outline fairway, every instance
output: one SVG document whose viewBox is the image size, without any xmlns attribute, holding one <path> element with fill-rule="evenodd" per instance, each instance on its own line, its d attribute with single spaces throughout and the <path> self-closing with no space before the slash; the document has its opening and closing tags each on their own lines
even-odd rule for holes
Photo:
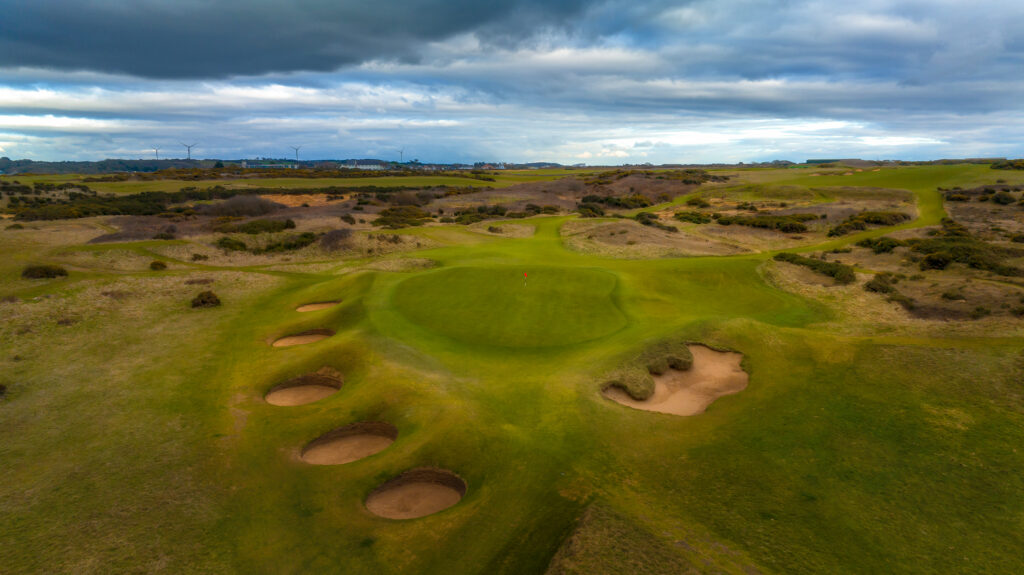
<svg viewBox="0 0 1024 575">
<path fill-rule="evenodd" d="M 394 306 L 411 320 L 429 331 L 469 344 L 525 348 L 569 345 L 593 340 L 613 333 L 625 327 L 628 319 L 615 303 L 616 276 L 604 270 L 532 266 L 521 268 L 497 266 L 444 269 L 406 280 L 398 285 L 394 294 Z"/>
</svg>

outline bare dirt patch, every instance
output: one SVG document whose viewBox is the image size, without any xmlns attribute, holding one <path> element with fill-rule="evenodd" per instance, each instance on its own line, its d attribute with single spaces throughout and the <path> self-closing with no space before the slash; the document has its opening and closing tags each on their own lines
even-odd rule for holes
<svg viewBox="0 0 1024 575">
<path fill-rule="evenodd" d="M 352 462 L 380 452 L 392 444 L 399 434 L 396 427 L 388 423 L 380 422 L 361 422 L 344 426 L 331 431 L 310 442 L 302 451 L 301 458 L 304 462 L 315 465 L 338 465 Z"/>
<path fill-rule="evenodd" d="M 322 310 L 331 308 L 339 304 L 341 301 L 328 301 L 324 302 L 318 302 L 301 305 L 295 309 L 296 311 L 302 313 Z"/>
<path fill-rule="evenodd" d="M 317 207 L 327 205 L 338 201 L 328 194 L 264 194 L 259 197 L 290 207 Z"/>
<path fill-rule="evenodd" d="M 324 367 L 314 373 L 306 374 L 290 379 L 274 387 L 266 394 L 265 399 L 270 404 L 280 406 L 297 406 L 314 402 L 332 395 L 341 388 L 343 381 L 343 375 L 330 367 Z"/>
<path fill-rule="evenodd" d="M 272 347 L 287 347 L 312 343 L 325 339 L 334 335 L 334 331 L 326 329 L 315 329 L 279 338 L 272 343 Z"/>
<path fill-rule="evenodd" d="M 466 483 L 458 476 L 447 470 L 431 468 L 418 468 L 406 472 L 382 485 L 369 494 L 365 503 L 367 510 L 376 515 L 392 519 L 411 519 L 433 514 L 453 506 L 459 502 L 465 494 L 467 489 Z"/>
<path fill-rule="evenodd" d="M 637 409 L 683 416 L 697 415 L 704 412 L 707 407 L 719 397 L 736 393 L 746 388 L 749 376 L 740 366 L 743 357 L 741 353 L 717 351 L 702 345 L 688 345 L 694 359 L 692 367 L 687 371 L 670 370 L 659 376 L 653 376 L 655 383 L 655 392 L 650 398 L 641 401 L 633 399 L 621 389 L 610 387 L 603 391 L 604 396 L 618 403 Z"/>
</svg>

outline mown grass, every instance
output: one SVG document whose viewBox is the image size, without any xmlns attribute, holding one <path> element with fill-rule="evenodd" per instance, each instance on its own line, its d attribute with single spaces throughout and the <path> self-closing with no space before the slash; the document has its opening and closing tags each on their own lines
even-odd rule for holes
<svg viewBox="0 0 1024 575">
<path fill-rule="evenodd" d="M 1019 533 L 1024 491 L 1024 344 L 1019 338 L 964 339 L 844 337 L 820 326 L 837 312 L 767 284 L 758 271 L 766 256 L 615 261 L 566 251 L 557 230 L 567 218 L 536 218 L 536 235 L 513 239 L 436 226 L 399 231 L 436 239 L 445 246 L 410 255 L 437 261 L 438 268 L 405 272 L 345 272 L 362 262 L 338 261 L 332 272 L 272 273 L 259 266 L 234 269 L 174 262 L 166 273 L 69 267 L 70 277 L 33 284 L 16 276 L 26 261 L 61 264 L 68 247 L 54 238 L 66 223 L 1 233 L 0 295 L 18 295 L 19 303 L 0 303 L 0 382 L 8 387 L 0 409 L 0 561 L 3 572 L 100 573 L 114 572 L 541 573 L 578 526 L 573 562 L 591 573 L 628 573 L 638 556 L 607 552 L 624 545 L 655 564 L 638 563 L 652 574 L 691 565 L 733 573 L 1021 572 L 1024 568 L 1024 542 Z M 626 409 L 600 397 L 601 377 L 629 353 L 668 336 L 740 350 L 751 382 L 744 392 L 719 399 L 701 416 L 685 418 Z M 361 506 L 366 493 L 404 470 L 426 464 L 453 470 L 467 481 L 469 491 L 457 506 L 421 520 L 393 521 L 372 516 Z M 305 466 L 295 456 L 304 443 L 341 424 L 374 420 L 392 422 L 399 430 L 397 442 L 379 454 L 344 466 Z M 346 376 L 338 394 L 294 409 L 268 405 L 260 399 L 273 384 L 328 365 Z M 273 337 L 315 328 L 333 329 L 338 335 L 308 346 L 271 348 Z M 185 279 L 211 276 L 222 307 L 192 311 L 188 302 L 199 290 Z M 983 176 L 972 168 L 921 170 L 924 180 L 960 182 Z M 891 185 L 916 190 L 923 219 L 938 215 L 924 183 L 896 178 Z M 343 302 L 327 310 L 298 315 L 296 305 L 329 299 Z M 146 256 L 153 241 L 112 246 Z M 55 321 L 71 313 L 80 321 L 61 327 Z M 101 291 L 128 293 L 123 300 L 102 295 Z"/>
</svg>

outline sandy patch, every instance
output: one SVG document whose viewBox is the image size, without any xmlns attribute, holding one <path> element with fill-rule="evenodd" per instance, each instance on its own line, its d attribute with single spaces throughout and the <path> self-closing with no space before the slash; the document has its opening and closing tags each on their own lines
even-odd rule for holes
<svg viewBox="0 0 1024 575">
<path fill-rule="evenodd" d="M 466 484 L 462 479 L 449 471 L 429 468 L 421 468 L 408 471 L 377 488 L 367 498 L 365 505 L 370 512 L 379 516 L 392 519 L 411 519 L 433 514 L 453 506 L 459 502 L 466 492 Z"/>
<path fill-rule="evenodd" d="M 331 368 L 325 367 L 316 372 L 299 376 L 286 381 L 272 388 L 266 395 L 264 399 L 270 404 L 280 406 L 296 406 L 311 403 L 332 395 L 342 387 L 343 378 L 342 374 Z"/>
<path fill-rule="evenodd" d="M 749 376 L 740 366 L 743 355 L 735 352 L 720 352 L 701 345 L 689 345 L 694 359 L 692 369 L 685 371 L 670 370 L 663 375 L 652 377 L 655 381 L 655 392 L 649 399 L 641 401 L 633 399 L 621 389 L 610 387 L 603 391 L 604 396 L 618 403 L 637 409 L 683 416 L 702 414 L 708 406 L 719 397 L 736 393 L 746 388 Z"/>
<path fill-rule="evenodd" d="M 304 205 L 312 207 L 324 206 L 330 204 L 336 203 L 340 200 L 328 199 L 333 197 L 328 194 L 265 194 L 260 196 L 261 197 L 289 207 L 300 207 Z M 345 195 L 342 200 L 347 199 Z"/>
<path fill-rule="evenodd" d="M 272 347 L 287 347 L 312 343 L 325 339 L 334 335 L 334 331 L 326 329 L 315 329 L 279 338 L 272 343 Z"/>
<path fill-rule="evenodd" d="M 297 312 L 308 312 L 317 311 L 330 308 L 335 306 L 339 304 L 339 301 L 329 301 L 325 302 L 321 302 L 305 304 L 298 307 L 296 309 Z"/>
<path fill-rule="evenodd" d="M 309 443 L 302 451 L 301 458 L 304 462 L 315 465 L 336 465 L 348 463 L 370 456 L 383 450 L 392 444 L 397 437 L 397 429 L 389 423 L 377 422 L 362 422 L 344 426 L 329 432 Z"/>
</svg>

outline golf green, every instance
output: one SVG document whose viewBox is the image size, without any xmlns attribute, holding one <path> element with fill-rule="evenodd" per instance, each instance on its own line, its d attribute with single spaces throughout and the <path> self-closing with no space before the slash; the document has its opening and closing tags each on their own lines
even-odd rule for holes
<svg viewBox="0 0 1024 575">
<path fill-rule="evenodd" d="M 619 279 L 612 273 L 595 268 L 527 267 L 496 266 L 492 267 L 461 267 L 446 269 L 413 277 L 400 283 L 393 294 L 393 305 L 409 320 L 434 333 L 468 344 L 522 348 L 561 346 L 586 342 L 614 333 L 627 325 L 627 318 L 614 299 Z"/>
</svg>

